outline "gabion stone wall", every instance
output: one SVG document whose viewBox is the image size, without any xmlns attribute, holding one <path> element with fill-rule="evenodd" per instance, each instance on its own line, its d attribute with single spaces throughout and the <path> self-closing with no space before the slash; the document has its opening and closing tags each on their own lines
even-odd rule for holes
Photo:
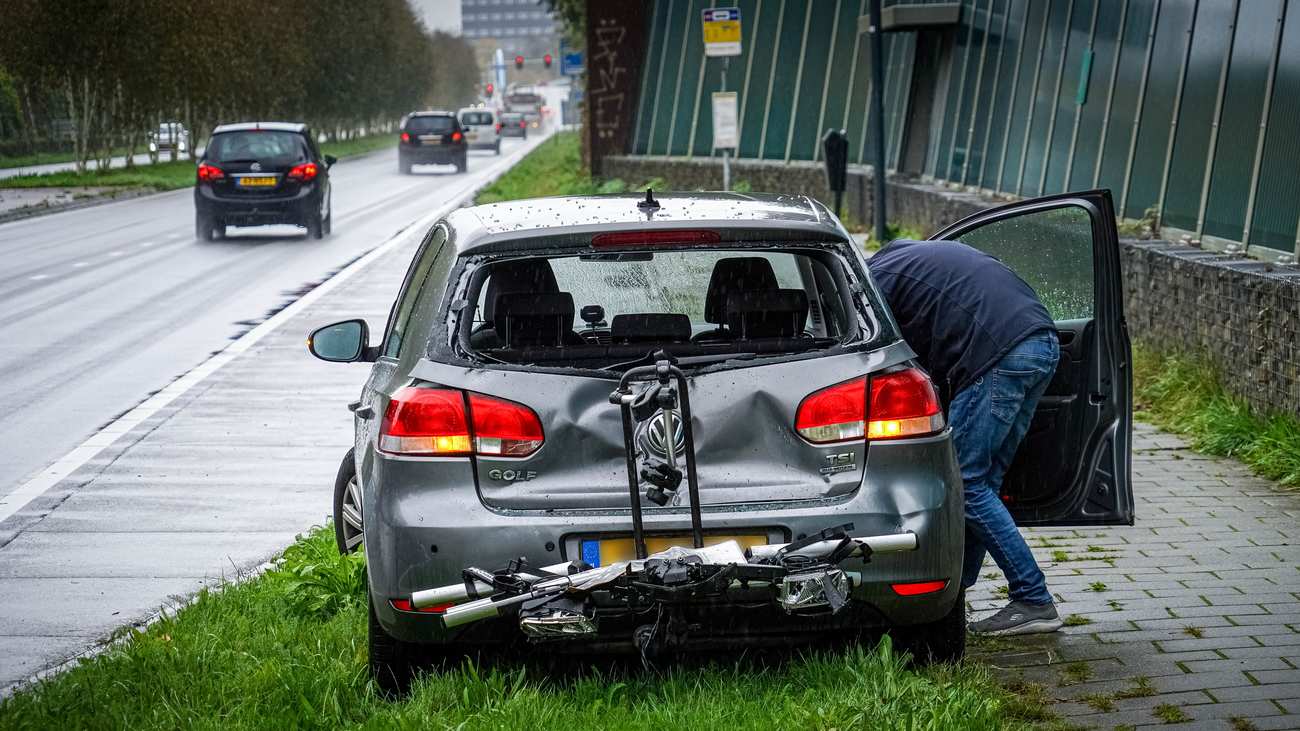
<svg viewBox="0 0 1300 731">
<path fill-rule="evenodd" d="M 1300 267 L 1276 265 L 1163 241 L 1124 241 L 1122 247 L 1126 313 L 1132 338 L 1159 349 L 1185 352 L 1205 359 L 1222 372 L 1227 386 L 1261 412 L 1282 411 L 1300 415 Z M 930 233 L 973 212 L 1002 203 L 973 194 L 950 191 L 941 186 L 891 178 L 887 193 L 890 222 Z M 634 186 L 659 177 L 684 190 L 718 190 L 721 186 L 721 167 L 718 159 L 650 156 L 619 156 L 606 158 L 604 171 L 607 178 L 619 178 Z M 754 191 L 805 194 L 829 204 L 831 200 L 822 165 L 813 163 L 740 160 L 733 163 L 732 180 L 748 182 Z M 872 175 L 870 168 L 850 167 L 844 210 L 859 222 L 871 221 Z"/>
<path fill-rule="evenodd" d="M 1219 368 L 1228 387 L 1260 411 L 1286 411 L 1300 416 L 1300 268 L 1281 266 L 1215 253 L 1164 241 L 1127 241 L 1122 248 L 1127 316 L 1133 336 L 1159 349 L 1197 354 Z"/>
</svg>

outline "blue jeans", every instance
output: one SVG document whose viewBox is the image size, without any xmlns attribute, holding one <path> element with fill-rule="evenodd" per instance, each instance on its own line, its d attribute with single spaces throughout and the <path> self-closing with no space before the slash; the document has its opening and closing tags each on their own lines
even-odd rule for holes
<svg viewBox="0 0 1300 731">
<path fill-rule="evenodd" d="M 957 394 L 951 403 L 949 417 L 964 485 L 966 537 L 962 583 L 967 588 L 977 581 L 986 550 L 1008 579 L 1010 599 L 1038 605 L 1053 602 L 1043 574 L 1000 497 L 1003 478 L 1031 422 L 1038 402 L 1053 376 L 1059 358 L 1059 343 L 1055 332 L 1045 330 L 1028 335 L 988 371 Z"/>
</svg>

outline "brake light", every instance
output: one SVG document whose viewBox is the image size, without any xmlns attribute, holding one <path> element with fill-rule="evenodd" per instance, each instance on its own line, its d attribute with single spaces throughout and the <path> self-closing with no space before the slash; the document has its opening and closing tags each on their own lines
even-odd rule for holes
<svg viewBox="0 0 1300 731">
<path fill-rule="evenodd" d="M 402 132 L 400 136 L 401 142 L 406 143 L 410 143 L 410 135 L 406 132 Z"/>
<path fill-rule="evenodd" d="M 937 393 L 930 379 L 918 369 L 909 369 L 892 373 L 875 375 L 870 380 L 870 407 L 868 413 L 867 440 L 887 439 L 932 434 L 944 428 L 945 423 Z"/>
<path fill-rule="evenodd" d="M 225 178 L 225 172 L 217 167 L 207 163 L 201 163 L 197 169 L 197 177 L 200 182 L 211 182 Z"/>
<path fill-rule="evenodd" d="M 521 121 L 518 126 L 522 129 L 526 128 L 526 123 L 525 121 Z"/>
<path fill-rule="evenodd" d="M 858 378 L 824 388 L 805 397 L 797 410 L 795 426 L 797 432 L 810 442 L 821 444 L 863 439 L 882 440 L 931 434 L 942 430 L 945 423 L 936 392 L 929 378 L 916 368 L 898 372 Z"/>
<path fill-rule="evenodd" d="M 381 451 L 397 454 L 432 456 L 466 456 L 471 455 L 524 457 L 535 452 L 545 443 L 540 420 L 530 408 L 522 404 L 479 394 L 468 394 L 469 410 L 467 414 L 465 393 L 460 390 L 406 387 L 398 391 L 389 402 L 381 428 L 378 445 Z"/>
<path fill-rule="evenodd" d="M 462 138 L 461 132 L 457 131 L 451 135 L 452 142 L 459 142 Z"/>
<path fill-rule="evenodd" d="M 307 163 L 298 165 L 292 168 L 288 174 L 288 178 L 304 182 L 312 180 L 318 175 L 318 166 L 313 162 Z"/>
<path fill-rule="evenodd" d="M 948 584 L 947 580 L 932 581 L 909 583 L 895 583 L 890 585 L 895 593 L 901 596 L 913 596 L 934 593 L 943 590 Z"/>
<path fill-rule="evenodd" d="M 500 132 L 502 128 L 502 124 L 498 122 L 498 123 L 495 124 L 495 131 Z"/>
<path fill-rule="evenodd" d="M 701 230 L 669 230 L 611 232 L 596 235 L 592 239 L 592 247 L 597 248 L 607 248 L 631 246 L 678 245 L 695 245 L 716 244 L 721 240 L 717 231 Z"/>
<path fill-rule="evenodd" d="M 471 421 L 473 427 L 475 451 L 478 455 L 519 457 L 530 455 L 542 446 L 544 439 L 540 420 L 533 410 L 521 404 L 480 394 L 470 393 L 469 398 Z"/>
</svg>

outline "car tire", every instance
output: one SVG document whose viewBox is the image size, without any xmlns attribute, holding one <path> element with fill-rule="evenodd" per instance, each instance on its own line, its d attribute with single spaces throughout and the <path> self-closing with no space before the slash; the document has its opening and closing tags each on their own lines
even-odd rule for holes
<svg viewBox="0 0 1300 731">
<path fill-rule="evenodd" d="M 195 235 L 198 240 L 206 242 L 210 242 L 216 240 L 216 224 L 212 216 L 196 213 L 195 226 Z"/>
<path fill-rule="evenodd" d="M 495 143 L 494 152 L 495 155 L 501 155 L 501 142 L 499 138 Z"/>
<path fill-rule="evenodd" d="M 401 174 L 408 175 L 412 173 L 412 165 L 406 158 L 399 157 L 399 171 Z"/>
<path fill-rule="evenodd" d="M 322 230 L 324 235 L 330 235 L 332 232 L 332 192 L 327 199 L 326 213 L 322 222 Z"/>
<path fill-rule="evenodd" d="M 462 173 L 466 172 L 467 168 L 467 156 L 461 156 L 456 163 L 457 172 Z"/>
<path fill-rule="evenodd" d="M 354 450 L 350 449 L 346 454 L 337 472 L 334 490 L 333 511 L 336 542 L 339 552 L 345 554 L 359 550 L 363 545 L 363 519 L 361 511 L 362 501 L 359 485 L 356 481 Z"/>
<path fill-rule="evenodd" d="M 424 655 L 420 646 L 398 640 L 387 633 L 379 623 L 372 599 L 367 589 L 369 667 L 372 678 L 381 694 L 390 699 L 403 697 L 407 692 Z"/>
<path fill-rule="evenodd" d="M 910 653 L 913 664 L 926 665 L 937 663 L 955 663 L 961 661 L 965 653 L 967 629 L 964 588 L 958 594 L 953 606 L 945 616 L 933 622 L 897 628 L 890 632 L 897 653 Z"/>
<path fill-rule="evenodd" d="M 323 222 L 323 218 L 318 210 L 307 219 L 305 226 L 307 230 L 308 237 L 318 240 L 324 238 Z"/>
</svg>

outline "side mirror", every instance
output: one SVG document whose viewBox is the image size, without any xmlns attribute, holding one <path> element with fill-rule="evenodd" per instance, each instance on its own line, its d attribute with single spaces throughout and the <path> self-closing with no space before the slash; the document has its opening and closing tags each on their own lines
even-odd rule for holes
<svg viewBox="0 0 1300 731">
<path fill-rule="evenodd" d="M 329 362 L 344 362 L 375 361 L 376 353 L 368 346 L 369 332 L 367 323 L 361 319 L 353 319 L 330 324 L 313 331 L 308 338 L 308 349 L 316 357 Z"/>
<path fill-rule="evenodd" d="M 331 155 L 326 154 L 322 156 L 327 167 L 330 167 L 338 161 L 336 157 Z"/>
</svg>

